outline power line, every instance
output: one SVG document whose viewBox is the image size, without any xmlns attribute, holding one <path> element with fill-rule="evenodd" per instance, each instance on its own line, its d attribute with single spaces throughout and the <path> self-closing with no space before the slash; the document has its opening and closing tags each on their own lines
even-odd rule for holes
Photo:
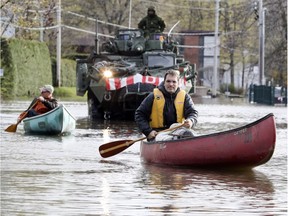
<svg viewBox="0 0 288 216">
<path fill-rule="evenodd" d="M 39 31 L 40 30 L 46 30 L 55 29 L 59 27 L 58 25 L 51 26 L 45 27 L 26 27 L 13 24 L 14 23 L 5 22 L 1 20 L 0 21 L 1 25 L 2 23 L 7 25 L 11 25 L 9 26 L 20 29 L 31 30 Z"/>
<path fill-rule="evenodd" d="M 62 25 L 62 27 L 73 30 L 82 32 L 90 34 L 96 35 L 96 32 L 85 30 L 78 28 L 70 26 L 64 25 Z M 98 33 L 98 36 L 101 36 L 109 38 L 114 38 L 114 36 L 104 34 Z"/>
<path fill-rule="evenodd" d="M 175 8 L 189 9 L 192 10 L 204 10 L 209 11 L 213 11 L 215 10 L 210 8 L 194 7 L 190 7 L 178 5 L 165 3 L 165 6 L 167 6 Z M 160 3 L 150 0 L 141 0 L 141 2 L 148 2 L 146 3 L 161 5 L 159 6 L 163 7 L 163 5 L 164 4 Z"/>
<path fill-rule="evenodd" d="M 99 20 L 95 18 L 90 17 L 76 13 L 71 11 L 67 11 L 63 10 L 64 13 L 66 13 L 77 16 L 83 18 L 84 18 L 91 21 L 97 22 L 103 24 L 114 26 L 124 28 L 129 28 L 126 26 L 120 25 L 107 22 Z"/>
</svg>

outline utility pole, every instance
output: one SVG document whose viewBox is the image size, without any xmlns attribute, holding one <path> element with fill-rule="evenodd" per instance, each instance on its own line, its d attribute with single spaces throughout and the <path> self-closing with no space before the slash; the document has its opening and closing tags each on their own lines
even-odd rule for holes
<svg viewBox="0 0 288 216">
<path fill-rule="evenodd" d="M 218 85 L 218 36 L 219 16 L 219 0 L 215 0 L 215 25 L 214 42 L 214 68 L 213 72 L 212 93 L 212 97 L 216 97 L 216 93 Z"/>
<path fill-rule="evenodd" d="M 44 40 L 43 34 L 44 36 L 43 31 L 44 33 L 43 27 L 44 23 L 43 25 L 43 11 L 41 11 L 40 0 L 38 0 L 37 4 L 39 12 L 40 26 L 41 27 L 40 32 L 39 41 L 41 42 L 45 41 Z"/>
<path fill-rule="evenodd" d="M 96 32 L 95 37 L 95 46 L 94 53 L 98 55 L 99 53 L 99 41 L 98 30 L 99 32 L 98 27 L 99 29 L 98 17 L 96 18 L 95 29 Z"/>
<path fill-rule="evenodd" d="M 130 0 L 129 9 L 129 29 L 131 29 L 131 16 L 132 10 L 131 12 L 132 8 L 132 0 Z"/>
<path fill-rule="evenodd" d="M 58 0 L 57 17 L 58 30 L 57 37 L 57 63 L 56 80 L 56 86 L 59 87 L 61 86 L 61 0 Z"/>
<path fill-rule="evenodd" d="M 265 14 L 264 16 L 265 11 L 263 9 L 263 0 L 259 0 L 259 61 L 258 65 L 259 69 L 259 84 L 261 85 L 265 84 L 264 81 L 264 57 L 265 49 L 264 45 L 265 41 L 264 37 L 265 31 L 265 20 L 264 22 Z"/>
<path fill-rule="evenodd" d="M 40 14 L 40 28 L 41 26 L 40 35 L 40 40 L 39 38 L 40 42 L 43 42 L 44 40 L 44 33 L 43 35 L 44 30 L 42 29 L 44 25 L 43 22 L 43 15 L 41 11 Z"/>
</svg>

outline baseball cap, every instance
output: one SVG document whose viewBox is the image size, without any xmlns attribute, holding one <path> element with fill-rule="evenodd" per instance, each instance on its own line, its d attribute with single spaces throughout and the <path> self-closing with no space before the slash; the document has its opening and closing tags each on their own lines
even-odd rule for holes
<svg viewBox="0 0 288 216">
<path fill-rule="evenodd" d="M 44 85 L 44 86 L 40 88 L 41 93 L 43 91 L 47 91 L 51 93 L 55 92 L 54 91 L 54 87 L 51 85 Z"/>
</svg>

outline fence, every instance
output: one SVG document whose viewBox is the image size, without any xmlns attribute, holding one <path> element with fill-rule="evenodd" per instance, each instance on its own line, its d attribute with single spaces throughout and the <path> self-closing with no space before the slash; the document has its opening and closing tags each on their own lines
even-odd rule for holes
<svg viewBox="0 0 288 216">
<path fill-rule="evenodd" d="M 252 85 L 251 83 L 249 91 L 249 102 L 253 102 L 261 104 L 271 105 L 280 104 L 285 104 L 287 107 L 287 88 L 283 87 L 279 87 L 260 85 Z"/>
</svg>

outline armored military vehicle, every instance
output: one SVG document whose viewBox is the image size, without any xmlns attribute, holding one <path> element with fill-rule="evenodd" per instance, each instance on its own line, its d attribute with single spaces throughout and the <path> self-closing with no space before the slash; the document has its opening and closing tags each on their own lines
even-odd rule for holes
<svg viewBox="0 0 288 216">
<path fill-rule="evenodd" d="M 181 76 L 181 87 L 192 94 L 194 90 L 194 82 L 196 74 L 195 69 L 195 65 L 184 60 L 183 56 L 179 55 L 176 43 L 171 40 L 170 36 L 160 33 L 151 34 L 148 38 L 144 37 L 143 31 L 139 29 L 121 29 L 117 31 L 115 38 L 99 46 L 99 42 L 96 35 L 95 51 L 86 59 L 77 59 L 76 75 L 77 77 L 77 95 L 83 96 L 87 93 L 88 111 L 89 117 L 93 118 L 116 119 L 133 119 L 135 111 L 145 97 L 161 82 L 166 71 L 171 68 L 180 70 Z"/>
</svg>

